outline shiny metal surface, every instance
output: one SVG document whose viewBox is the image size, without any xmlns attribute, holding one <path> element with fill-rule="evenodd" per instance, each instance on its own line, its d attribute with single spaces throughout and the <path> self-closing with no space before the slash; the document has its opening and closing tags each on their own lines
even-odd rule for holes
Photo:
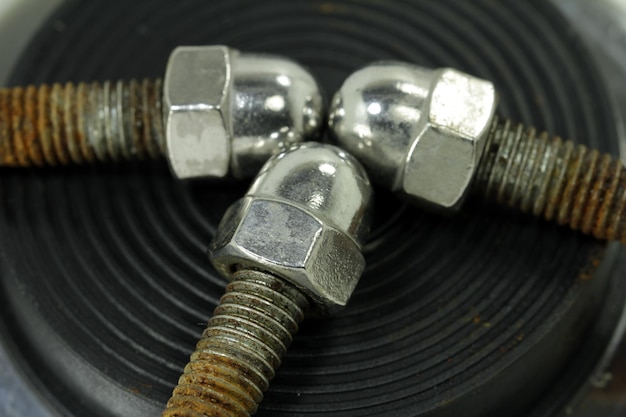
<svg viewBox="0 0 626 417">
<path fill-rule="evenodd" d="M 231 135 L 228 128 L 230 121 L 229 111 L 232 81 L 231 58 L 238 52 L 222 46 L 207 46 L 205 47 L 180 47 L 175 49 L 169 59 L 164 82 L 163 98 L 166 138 L 166 153 L 173 173 L 180 179 L 208 176 L 222 178 L 229 173 L 231 149 L 230 141 Z"/>
<path fill-rule="evenodd" d="M 269 160 L 255 180 L 245 197 L 232 206 L 222 220 L 210 249 L 212 262 L 218 271 L 229 279 L 237 269 L 261 269 L 281 277 L 295 284 L 311 297 L 322 314 L 332 313 L 347 303 L 359 279 L 365 264 L 360 248 L 369 229 L 372 193 L 367 175 L 358 162 L 344 151 L 334 146 L 312 143 L 304 143 L 293 147 Z"/>
<path fill-rule="evenodd" d="M 296 143 L 317 138 L 324 118 L 324 110 L 321 91 L 312 75 L 297 63 L 285 58 L 268 55 L 241 54 L 233 62 L 234 99 L 231 104 L 232 123 L 231 128 L 233 133 L 231 170 L 236 178 L 253 178 L 270 156 Z"/>
<path fill-rule="evenodd" d="M 269 55 L 241 54 L 236 50 L 222 46 L 204 46 L 200 47 L 179 47 L 171 54 L 164 83 L 164 113 L 167 149 L 166 153 L 173 172 L 180 179 L 200 177 L 222 178 L 231 175 L 236 178 L 253 177 L 268 158 L 291 145 L 316 136 L 323 117 L 323 107 L 320 89 L 311 75 L 298 64 L 288 59 Z"/>
<path fill-rule="evenodd" d="M 424 205 L 437 208 L 455 209 L 462 203 L 476 170 L 485 142 L 485 138 L 495 112 L 497 100 L 493 84 L 452 69 L 431 70 L 403 63 L 384 62 L 371 65 L 358 71 L 349 77 L 334 98 L 330 111 L 329 125 L 339 144 L 362 161 L 374 180 L 393 190 L 411 197 Z"/>
</svg>

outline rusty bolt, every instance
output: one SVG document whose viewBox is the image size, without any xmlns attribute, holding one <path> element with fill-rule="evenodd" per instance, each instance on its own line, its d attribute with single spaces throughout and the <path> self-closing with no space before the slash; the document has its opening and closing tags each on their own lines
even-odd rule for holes
<svg viewBox="0 0 626 417">
<path fill-rule="evenodd" d="M 164 153 L 164 135 L 162 119 L 161 98 L 162 83 L 159 79 L 142 81 L 116 82 L 44 85 L 36 87 L 0 89 L 0 166 L 32 166 L 76 164 L 136 157 L 154 157 Z"/>
<path fill-rule="evenodd" d="M 252 177 L 269 157 L 294 144 L 317 135 L 323 115 L 321 92 L 313 77 L 297 63 L 281 57 L 244 53 L 222 46 L 179 47 L 171 54 L 164 81 L 156 80 L 58 84 L 0 89 L 0 166 L 19 167 L 76 164 L 125 159 L 154 158 L 164 154 L 177 178 L 208 177 L 221 178 L 228 175 L 238 178 Z"/>
<path fill-rule="evenodd" d="M 301 321 L 307 313 L 326 315 L 334 313 L 347 303 L 365 266 L 361 246 L 369 228 L 372 194 L 367 175 L 357 161 L 337 147 L 304 142 L 270 159 L 255 180 L 246 195 L 229 209 L 223 218 L 210 248 L 211 260 L 217 270 L 231 281 L 168 402 L 162 417 L 247 416 L 254 414 Z"/>
<path fill-rule="evenodd" d="M 493 84 L 452 69 L 431 70 L 404 63 L 382 62 L 361 69 L 349 77 L 333 100 L 330 118 L 330 126 L 340 145 L 361 160 L 374 180 L 421 205 L 442 210 L 457 210 L 470 192 L 561 224 L 603 240 L 617 240 L 626 245 L 626 171 L 620 161 L 608 155 L 545 133 L 537 134 L 535 129 L 495 117 L 496 93 Z"/>
</svg>

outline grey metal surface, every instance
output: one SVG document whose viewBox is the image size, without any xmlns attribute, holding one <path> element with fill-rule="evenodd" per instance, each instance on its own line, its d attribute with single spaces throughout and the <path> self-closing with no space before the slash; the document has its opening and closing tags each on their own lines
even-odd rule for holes
<svg viewBox="0 0 626 417">
<path fill-rule="evenodd" d="M 231 135 L 229 130 L 232 83 L 232 61 L 238 56 L 238 51 L 222 46 L 199 46 L 195 47 L 179 47 L 173 51 L 168 63 L 164 83 L 163 97 L 166 138 L 166 153 L 173 173 L 180 179 L 210 176 L 220 178 L 225 177 L 229 172 L 231 153 Z"/>
</svg>

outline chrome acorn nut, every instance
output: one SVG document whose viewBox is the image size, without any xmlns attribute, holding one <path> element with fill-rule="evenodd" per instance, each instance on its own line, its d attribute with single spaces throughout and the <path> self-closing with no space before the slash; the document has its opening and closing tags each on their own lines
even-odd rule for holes
<svg viewBox="0 0 626 417">
<path fill-rule="evenodd" d="M 455 209 L 459 207 L 477 170 L 496 107 L 495 87 L 490 83 L 452 69 L 429 70 L 402 63 L 384 62 L 369 66 L 351 75 L 333 99 L 329 123 L 332 131 L 340 145 L 357 157 L 370 172 L 372 179 L 393 190 L 411 197 L 418 202 L 429 207 Z"/>
<path fill-rule="evenodd" d="M 227 47 L 211 46 L 207 47 L 181 47 L 174 50 L 169 61 L 164 82 L 164 119 L 166 139 L 166 153 L 171 167 L 177 178 L 212 177 L 226 177 L 230 172 L 235 178 L 254 177 L 269 157 L 296 143 L 315 138 L 318 134 L 324 114 L 320 89 L 313 77 L 298 64 L 288 59 L 269 55 L 240 53 Z"/>
<path fill-rule="evenodd" d="M 97 83 L 60 84 L 0 89 L 0 166 L 30 166 L 78 164 L 113 160 L 165 156 L 177 178 L 222 177 L 230 175 L 236 178 L 253 177 L 268 158 L 293 144 L 317 138 L 324 114 L 320 89 L 313 77 L 298 64 L 286 58 L 260 54 L 248 54 L 223 46 L 178 47 L 171 55 L 164 80 L 125 81 Z"/>
<path fill-rule="evenodd" d="M 534 129 L 499 119 L 495 116 L 497 96 L 493 84 L 453 69 L 428 69 L 404 63 L 382 62 L 361 69 L 349 77 L 334 98 L 330 111 L 330 128 L 338 143 L 364 164 L 373 180 L 426 207 L 449 211 L 457 210 L 470 192 L 561 224 L 603 240 L 619 240 L 626 245 L 626 171 L 618 159 L 544 133 L 538 135 Z"/>
<path fill-rule="evenodd" d="M 249 416 L 254 414 L 302 319 L 308 314 L 329 315 L 346 305 L 360 277 L 365 265 L 361 247 L 368 232 L 372 201 L 372 192 L 366 173 L 356 160 L 342 150 L 333 146 L 306 142 L 293 147 L 269 160 L 255 180 L 247 194 L 227 211 L 210 246 L 210 258 L 216 269 L 231 281 L 168 403 L 163 417 L 232 416 Z"/>
</svg>

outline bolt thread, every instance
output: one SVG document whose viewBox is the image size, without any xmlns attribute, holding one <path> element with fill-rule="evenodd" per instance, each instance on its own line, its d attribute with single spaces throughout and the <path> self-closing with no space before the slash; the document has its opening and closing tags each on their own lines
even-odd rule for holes
<svg viewBox="0 0 626 417">
<path fill-rule="evenodd" d="M 112 160 L 153 157 L 164 153 L 164 130 L 162 116 L 162 81 L 158 80 L 104 82 L 100 83 L 58 84 L 0 89 L 0 166 L 32 166 L 78 164 Z"/>
<path fill-rule="evenodd" d="M 501 121 L 495 120 L 490 131 L 476 180 L 475 191 L 489 199 L 556 222 L 604 240 L 619 240 L 626 245 L 626 173 L 621 162 L 611 156 L 572 142 L 563 140 L 558 136 L 551 137 L 545 132 L 537 135 L 535 129 L 521 125 L 514 126 L 509 120 Z"/>
<path fill-rule="evenodd" d="M 187 365 L 184 370 L 162 416 L 167 417 L 234 416 L 249 416 L 254 414 L 290 343 L 309 304 L 304 295 L 290 283 L 263 272 L 248 270 L 243 270 L 235 273 L 233 282 L 228 285 L 223 296 Z"/>
</svg>

